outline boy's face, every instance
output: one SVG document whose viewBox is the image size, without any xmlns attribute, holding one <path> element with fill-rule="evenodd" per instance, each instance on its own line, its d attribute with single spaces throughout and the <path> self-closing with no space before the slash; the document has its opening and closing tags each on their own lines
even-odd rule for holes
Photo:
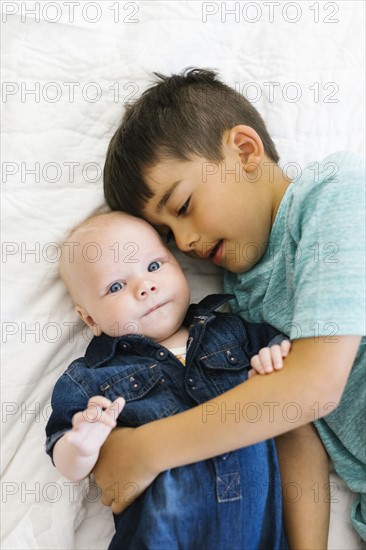
<svg viewBox="0 0 366 550">
<path fill-rule="evenodd" d="M 224 162 L 215 164 L 197 156 L 189 161 L 168 160 L 159 162 L 155 167 L 146 172 L 145 179 L 154 196 L 149 200 L 143 212 L 144 218 L 155 226 L 163 233 L 172 231 L 178 248 L 192 256 L 204 258 L 233 272 L 243 272 L 248 270 L 259 261 L 265 251 L 271 227 L 271 207 L 270 198 L 258 181 L 258 171 L 251 177 L 244 171 L 240 156 L 232 149 L 226 148 Z"/>
<path fill-rule="evenodd" d="M 146 335 L 158 342 L 175 333 L 183 322 L 189 303 L 189 289 L 187 281 L 179 265 L 172 254 L 166 248 L 153 228 L 144 221 L 125 215 L 114 214 L 93 223 L 92 227 L 78 233 L 72 240 L 79 243 L 71 273 L 71 285 L 75 289 L 78 302 L 77 311 L 97 336 L 102 332 L 112 336 L 119 336 L 129 333 L 138 333 Z"/>
</svg>

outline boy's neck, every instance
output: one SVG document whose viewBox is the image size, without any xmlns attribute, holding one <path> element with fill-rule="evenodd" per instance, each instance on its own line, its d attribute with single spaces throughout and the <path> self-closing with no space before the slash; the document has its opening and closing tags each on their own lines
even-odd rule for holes
<svg viewBox="0 0 366 550">
<path fill-rule="evenodd" d="M 169 349 L 178 348 L 186 346 L 187 341 L 189 332 L 187 328 L 182 325 L 176 332 L 167 338 L 158 342 L 160 344 Z"/>
<path fill-rule="evenodd" d="M 271 226 L 272 226 L 274 222 L 277 212 L 283 197 L 292 180 L 286 175 L 284 173 L 281 167 L 274 163 L 269 168 L 267 164 L 267 170 L 271 170 L 268 173 L 269 176 L 267 180 L 269 185 L 271 186 L 272 196 L 272 203 Z"/>
</svg>

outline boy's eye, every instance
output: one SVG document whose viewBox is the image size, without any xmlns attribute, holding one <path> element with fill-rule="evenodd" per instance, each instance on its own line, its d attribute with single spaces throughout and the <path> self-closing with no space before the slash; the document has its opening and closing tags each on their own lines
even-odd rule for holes
<svg viewBox="0 0 366 550">
<path fill-rule="evenodd" d="M 156 261 L 152 262 L 151 262 L 148 267 L 148 271 L 151 272 L 158 270 L 161 266 L 161 263 Z"/>
<path fill-rule="evenodd" d="M 123 284 L 119 282 L 115 282 L 110 286 L 109 291 L 110 293 L 114 293 L 120 291 L 123 287 L 124 286 Z"/>
<path fill-rule="evenodd" d="M 187 211 L 189 207 L 190 202 L 190 198 L 187 199 L 187 200 L 178 211 L 178 216 L 184 215 Z"/>
</svg>

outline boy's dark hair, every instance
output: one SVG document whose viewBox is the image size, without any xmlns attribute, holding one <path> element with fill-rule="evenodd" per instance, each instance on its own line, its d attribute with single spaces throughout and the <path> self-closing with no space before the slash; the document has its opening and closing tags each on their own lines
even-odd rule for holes
<svg viewBox="0 0 366 550">
<path fill-rule="evenodd" d="M 144 172 L 162 160 L 178 160 L 189 161 L 194 154 L 213 162 L 223 161 L 222 148 L 222 139 L 224 131 L 242 123 L 253 128 L 259 135 L 263 143 L 265 152 L 270 159 L 277 163 L 279 159 L 275 146 L 258 111 L 238 92 L 220 81 L 214 71 L 194 68 L 190 68 L 181 73 L 167 77 L 158 73 L 153 73 L 161 80 L 145 91 L 137 101 L 127 106 L 122 122 L 112 138 L 108 148 L 104 169 L 104 193 L 109 207 L 114 210 L 123 210 L 133 215 L 140 216 L 147 201 L 153 194 L 144 181 Z"/>
</svg>

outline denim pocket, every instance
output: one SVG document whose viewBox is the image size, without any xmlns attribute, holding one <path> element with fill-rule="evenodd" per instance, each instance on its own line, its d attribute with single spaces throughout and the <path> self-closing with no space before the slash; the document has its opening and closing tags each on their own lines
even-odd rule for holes
<svg viewBox="0 0 366 550">
<path fill-rule="evenodd" d="M 165 380 L 159 364 L 155 363 L 150 365 L 125 369 L 123 373 L 119 373 L 104 380 L 100 387 L 100 392 L 112 401 L 120 396 L 126 400 L 126 404 L 119 418 L 119 423 L 128 426 L 136 426 L 164 417 L 170 416 L 178 412 L 179 407 Z"/>
<path fill-rule="evenodd" d="M 235 344 L 232 346 L 228 345 L 225 349 L 200 357 L 200 363 L 204 368 L 206 377 L 215 387 L 218 395 L 245 381 L 248 377 L 248 371 L 250 367 L 249 359 L 244 355 L 242 350 L 239 345 Z"/>
</svg>

